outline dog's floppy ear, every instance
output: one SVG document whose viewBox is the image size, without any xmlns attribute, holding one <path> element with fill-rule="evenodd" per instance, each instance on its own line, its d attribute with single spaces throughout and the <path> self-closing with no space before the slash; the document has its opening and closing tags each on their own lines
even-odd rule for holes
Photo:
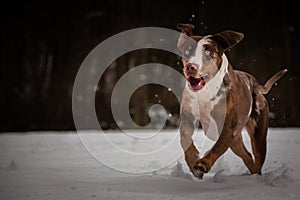
<svg viewBox="0 0 300 200">
<path fill-rule="evenodd" d="M 181 32 L 189 36 L 193 35 L 192 30 L 193 29 L 196 27 L 192 24 L 177 24 L 177 27 L 180 31 L 181 29 Z"/>
<path fill-rule="evenodd" d="M 195 46 L 197 43 L 202 37 L 203 36 L 193 36 L 192 29 L 193 29 L 196 27 L 192 24 L 179 24 L 178 23 L 177 28 L 182 31 L 181 32 L 179 36 L 177 46 L 179 50 L 183 52 L 183 51 L 187 49 L 191 50 L 193 47 L 191 46 Z"/>
<path fill-rule="evenodd" d="M 217 41 L 219 45 L 223 48 L 223 51 L 228 50 L 226 49 L 231 48 L 241 41 L 244 37 L 244 33 L 243 35 L 242 33 L 229 30 L 225 30 L 225 31 L 216 34 L 212 36 L 213 39 Z"/>
</svg>

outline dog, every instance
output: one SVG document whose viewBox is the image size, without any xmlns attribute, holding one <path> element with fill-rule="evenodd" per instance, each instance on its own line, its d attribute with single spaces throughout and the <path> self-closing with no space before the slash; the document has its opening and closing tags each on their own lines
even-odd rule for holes
<svg viewBox="0 0 300 200">
<path fill-rule="evenodd" d="M 264 85 L 260 85 L 256 79 L 251 75 L 245 72 L 234 70 L 232 66 L 229 62 L 224 52 L 233 47 L 244 38 L 243 34 L 235 31 L 227 30 L 213 35 L 199 36 L 195 36 L 191 33 L 195 26 L 191 24 L 178 24 L 177 28 L 181 30 L 178 40 L 177 46 L 182 54 L 183 72 L 186 79 L 186 85 L 183 91 L 180 113 L 180 142 L 185 154 L 185 160 L 190 170 L 197 178 L 202 179 L 205 172 L 208 173 L 218 158 L 230 148 L 235 154 L 241 158 L 251 174 L 261 174 L 262 167 L 264 163 L 266 155 L 268 123 L 268 103 L 264 95 L 268 93 L 274 83 L 280 79 L 287 71 L 287 69 L 282 70 L 270 78 Z M 193 142 L 192 136 L 197 125 L 199 119 L 206 137 L 216 141 L 212 148 L 200 159 L 199 153 Z M 244 145 L 241 132 L 244 127 L 247 131 L 251 140 L 252 151 L 254 158 Z"/>
</svg>

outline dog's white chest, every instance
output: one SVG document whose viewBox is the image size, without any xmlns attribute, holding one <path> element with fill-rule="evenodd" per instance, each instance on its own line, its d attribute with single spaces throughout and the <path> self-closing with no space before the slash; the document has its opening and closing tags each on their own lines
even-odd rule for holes
<svg viewBox="0 0 300 200">
<path fill-rule="evenodd" d="M 222 66 L 216 76 L 207 83 L 204 88 L 196 92 L 191 91 L 186 84 L 186 89 L 190 95 L 192 111 L 193 116 L 201 122 L 203 130 L 208 137 L 213 140 L 217 140 L 220 134 L 218 130 L 218 126 L 216 121 L 212 116 L 212 112 L 214 108 L 217 104 L 225 106 L 227 104 L 220 101 L 226 101 L 226 93 L 224 89 L 223 81 L 224 77 L 227 72 L 228 61 L 225 55 L 223 55 L 223 59 Z M 226 112 L 226 108 L 224 106 L 224 112 Z"/>
<path fill-rule="evenodd" d="M 190 102 L 191 102 L 192 112 L 193 116 L 201 122 L 201 124 L 206 136 L 215 141 L 218 139 L 219 135 L 218 128 L 217 124 L 215 120 L 211 115 L 214 108 L 216 104 L 220 101 L 220 97 L 212 97 L 211 94 L 207 88 L 202 88 L 204 89 L 200 91 L 202 92 L 197 92 L 197 93 L 190 91 L 190 95 L 193 95 Z M 185 89 L 189 90 L 188 88 Z M 211 99 L 214 98 L 214 100 Z"/>
</svg>

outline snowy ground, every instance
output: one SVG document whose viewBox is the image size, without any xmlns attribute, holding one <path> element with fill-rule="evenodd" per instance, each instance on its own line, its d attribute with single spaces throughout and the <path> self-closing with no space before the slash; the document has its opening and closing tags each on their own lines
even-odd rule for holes
<svg viewBox="0 0 300 200">
<path fill-rule="evenodd" d="M 159 148 L 159 144 L 163 144 L 165 152 L 160 153 L 157 159 L 145 154 L 143 158 L 131 159 L 122 158 L 122 155 L 110 147 L 106 137 L 102 136 L 90 143 L 89 149 L 93 148 L 102 152 L 101 157 L 108 163 L 109 167 L 105 166 L 92 157 L 83 146 L 77 134 L 69 132 L 47 132 L 14 134 L 10 133 L 0 135 L 0 200 L 17 199 L 62 199 L 66 200 L 71 199 L 160 199 L 253 199 L 257 200 L 262 199 L 300 199 L 300 129 L 270 129 L 268 140 L 268 153 L 262 176 L 247 175 L 247 171 L 239 158 L 228 151 L 223 159 L 223 163 L 217 163 L 215 169 L 218 173 L 207 174 L 202 181 L 194 179 L 189 172 L 182 158 L 174 159 L 182 153 L 179 146 L 178 133 L 174 131 L 168 131 L 158 134 L 162 136 L 146 145 L 121 138 L 123 134 L 115 133 L 110 134 L 111 139 L 124 149 L 138 152 L 153 148 Z M 198 147 L 204 150 L 213 144 L 208 140 L 203 140 L 201 131 L 195 138 L 199 141 Z M 95 133 L 86 131 L 83 136 L 93 140 Z M 122 173 L 110 168 L 111 167 L 123 171 L 127 171 L 132 173 Z M 163 169 L 154 172 L 150 171 L 159 168 Z M 249 144 L 248 138 L 245 136 L 245 141 Z M 173 139 L 175 144 L 169 144 Z M 222 167 L 223 172 L 218 172 Z M 149 171 L 149 173 L 139 173 Z"/>
</svg>

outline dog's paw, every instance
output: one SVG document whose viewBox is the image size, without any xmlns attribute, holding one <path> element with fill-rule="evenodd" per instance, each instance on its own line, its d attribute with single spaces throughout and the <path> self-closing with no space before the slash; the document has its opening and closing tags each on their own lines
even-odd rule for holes
<svg viewBox="0 0 300 200">
<path fill-rule="evenodd" d="M 210 168 L 209 164 L 202 160 L 198 160 L 194 165 L 194 171 L 198 171 L 202 173 L 209 173 L 207 172 L 211 169 Z"/>
<path fill-rule="evenodd" d="M 192 172 L 195 177 L 199 179 L 202 179 L 204 174 L 200 171 L 199 170 L 195 170 L 195 168 Z"/>
</svg>

